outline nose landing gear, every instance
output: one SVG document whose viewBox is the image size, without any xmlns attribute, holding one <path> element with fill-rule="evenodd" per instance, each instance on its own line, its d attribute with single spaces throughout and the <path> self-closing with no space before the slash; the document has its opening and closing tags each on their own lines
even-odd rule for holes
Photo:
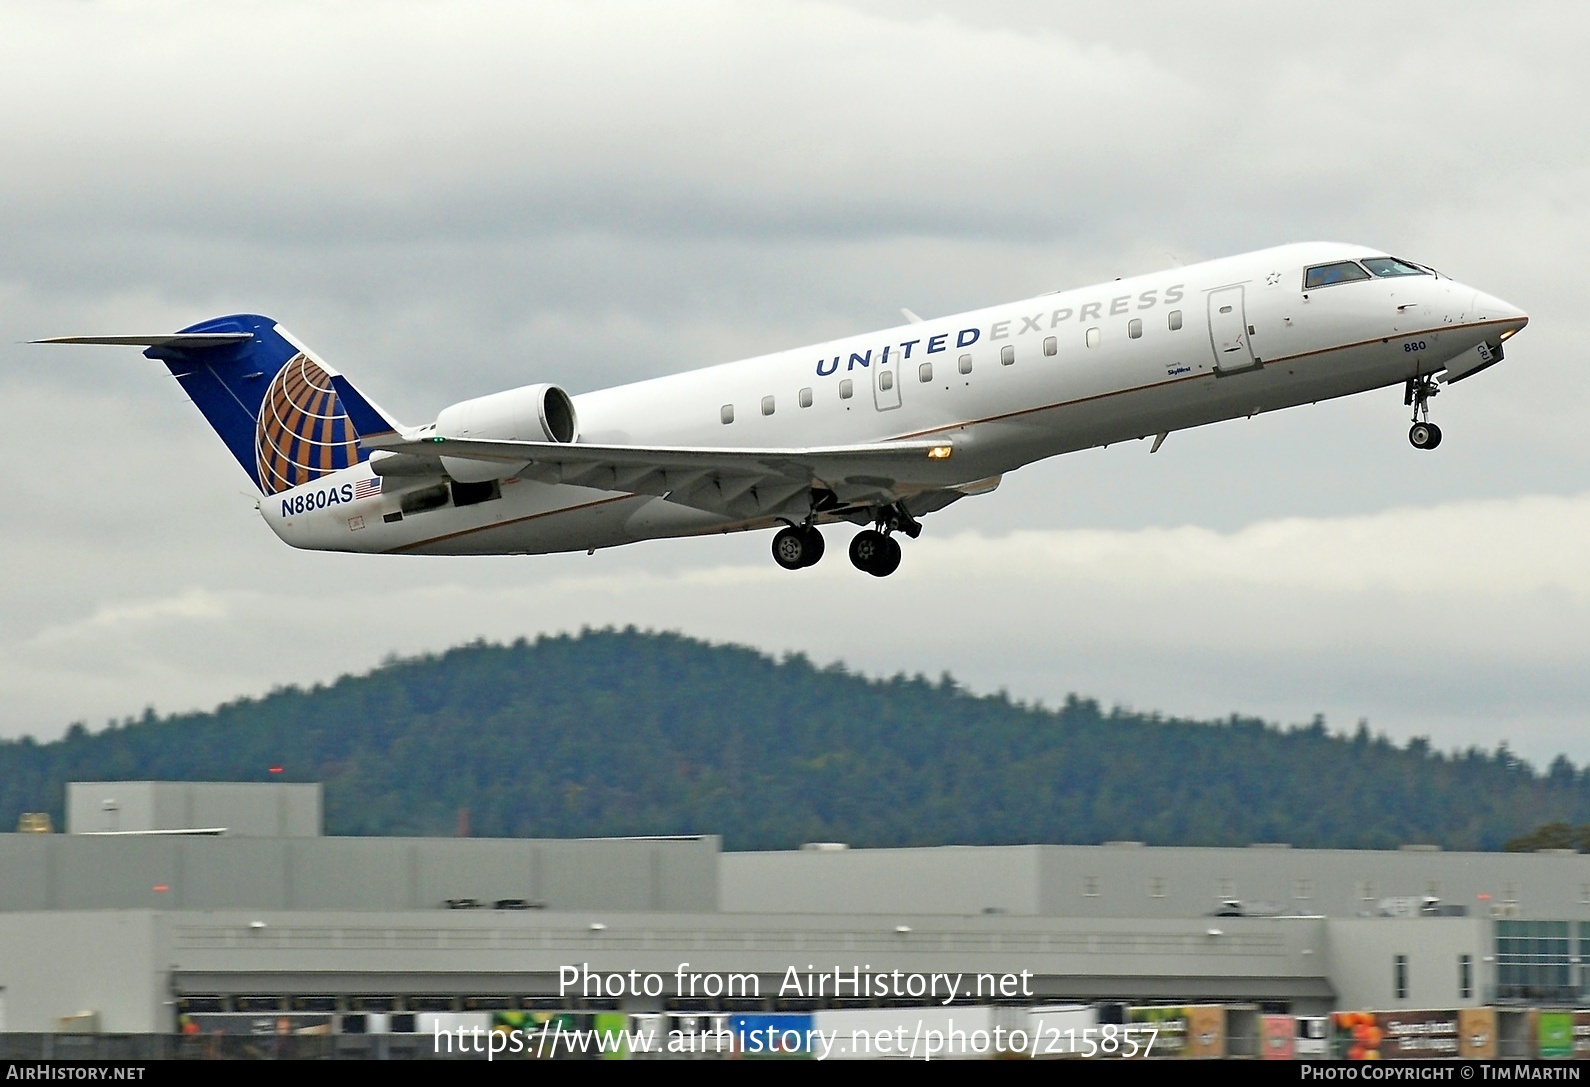
<svg viewBox="0 0 1590 1087">
<path fill-rule="evenodd" d="M 1434 450 L 1442 440 L 1441 428 L 1428 421 L 1428 400 L 1441 391 L 1432 378 L 1419 376 L 1408 380 L 1405 386 L 1405 406 L 1412 406 L 1412 425 L 1409 431 L 1409 441 L 1417 449 Z"/>
</svg>

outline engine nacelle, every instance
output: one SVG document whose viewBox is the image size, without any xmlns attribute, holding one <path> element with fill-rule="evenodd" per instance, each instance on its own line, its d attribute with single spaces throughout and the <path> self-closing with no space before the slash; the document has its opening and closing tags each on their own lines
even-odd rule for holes
<svg viewBox="0 0 1590 1087">
<path fill-rule="evenodd" d="M 538 384 L 509 390 L 461 402 L 445 408 L 436 419 L 435 433 L 443 437 L 569 443 L 578 439 L 578 419 L 572 400 L 561 387 L 551 384 Z M 443 456 L 441 462 L 448 475 L 458 482 L 483 482 L 511 477 L 523 468 L 523 464 L 485 461 Z"/>
</svg>

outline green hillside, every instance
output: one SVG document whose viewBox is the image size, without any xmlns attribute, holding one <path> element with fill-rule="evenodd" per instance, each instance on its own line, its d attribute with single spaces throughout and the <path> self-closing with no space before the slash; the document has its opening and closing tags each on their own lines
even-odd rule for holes
<svg viewBox="0 0 1590 1087">
<path fill-rule="evenodd" d="M 1425 841 L 1453 848 L 1493 848 L 1544 823 L 1590 823 L 1590 778 L 1561 758 L 1543 775 L 1505 751 L 1442 754 L 1419 739 L 1401 748 L 1360 728 L 1352 737 L 1328 734 L 1322 722 L 1288 729 L 1241 717 L 1201 723 L 1110 709 L 1077 697 L 1048 710 L 962 691 L 949 679 L 870 679 L 796 657 L 775 660 L 749 649 L 626 629 L 502 645 L 473 644 L 436 656 L 393 661 L 369 674 L 306 690 L 293 688 L 203 713 L 130 720 L 94 734 L 76 725 L 59 742 L 0 742 L 0 826 L 14 827 L 20 811 L 49 810 L 60 826 L 65 782 L 76 779 L 267 779 L 274 764 L 286 780 L 325 781 L 327 831 L 334 834 L 449 834 L 462 807 L 479 835 L 574 836 L 717 832 L 736 849 L 786 847 L 815 839 L 879 845 L 1140 840 L 1155 844 L 1235 844 L 1283 840 L 1300 846 L 1379 847 Z"/>
</svg>

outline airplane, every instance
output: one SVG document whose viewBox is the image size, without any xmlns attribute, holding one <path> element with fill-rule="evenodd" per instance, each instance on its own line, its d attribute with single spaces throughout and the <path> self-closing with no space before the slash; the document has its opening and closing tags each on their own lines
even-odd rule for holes
<svg viewBox="0 0 1590 1087">
<path fill-rule="evenodd" d="M 918 537 L 922 518 L 963 498 L 992 492 L 1005 474 L 1042 458 L 1153 436 L 1152 453 L 1175 431 L 1400 384 L 1412 418 L 1408 439 L 1416 449 L 1434 450 L 1443 440 L 1428 405 L 1439 390 L 1503 361 L 1503 344 L 1529 322 L 1524 311 L 1420 264 L 1357 245 L 1303 242 L 928 320 L 902 309 L 907 323 L 881 331 L 576 395 L 545 382 L 454 403 L 423 427 L 402 425 L 272 318 L 247 314 L 219 317 L 164 335 L 55 337 L 33 343 L 132 345 L 166 366 L 260 490 L 259 513 L 280 539 L 297 548 L 343 552 L 438 555 L 537 554 L 605 548 L 649 539 L 771 529 L 774 561 L 791 571 L 815 565 L 825 553 L 822 525 L 856 524 L 848 555 L 857 569 L 882 578 L 901 565 L 899 536 Z"/>
</svg>

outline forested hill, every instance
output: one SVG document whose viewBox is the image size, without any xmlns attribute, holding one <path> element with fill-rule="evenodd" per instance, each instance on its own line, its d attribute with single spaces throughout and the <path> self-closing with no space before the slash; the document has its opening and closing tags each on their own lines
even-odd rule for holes
<svg viewBox="0 0 1590 1087">
<path fill-rule="evenodd" d="M 0 827 L 13 828 L 21 811 L 50 811 L 61 826 L 65 781 L 107 779 L 270 780 L 269 766 L 282 766 L 280 779 L 325 782 L 328 834 L 452 834 L 462 807 L 478 835 L 569 836 L 720 832 L 731 849 L 788 847 L 816 839 L 871 845 L 1142 841 L 1157 844 L 1236 844 L 1280 840 L 1302 846 L 1381 847 L 1421 841 L 1453 848 L 1492 848 L 1545 822 L 1590 823 L 1590 777 L 1560 759 L 1543 775 L 1504 751 L 1443 754 L 1416 740 L 1404 748 L 1368 734 L 1331 735 L 1321 723 L 1285 729 L 1247 718 L 1198 723 L 1113 710 L 1076 698 L 1053 710 L 963 692 L 948 679 L 870 679 L 797 657 L 775 660 L 747 648 L 711 645 L 676 635 L 602 631 L 503 646 L 478 643 L 435 656 L 393 661 L 367 675 L 232 703 L 210 713 L 130 720 L 94 734 L 76 725 L 58 742 L 0 742 Z"/>
</svg>

